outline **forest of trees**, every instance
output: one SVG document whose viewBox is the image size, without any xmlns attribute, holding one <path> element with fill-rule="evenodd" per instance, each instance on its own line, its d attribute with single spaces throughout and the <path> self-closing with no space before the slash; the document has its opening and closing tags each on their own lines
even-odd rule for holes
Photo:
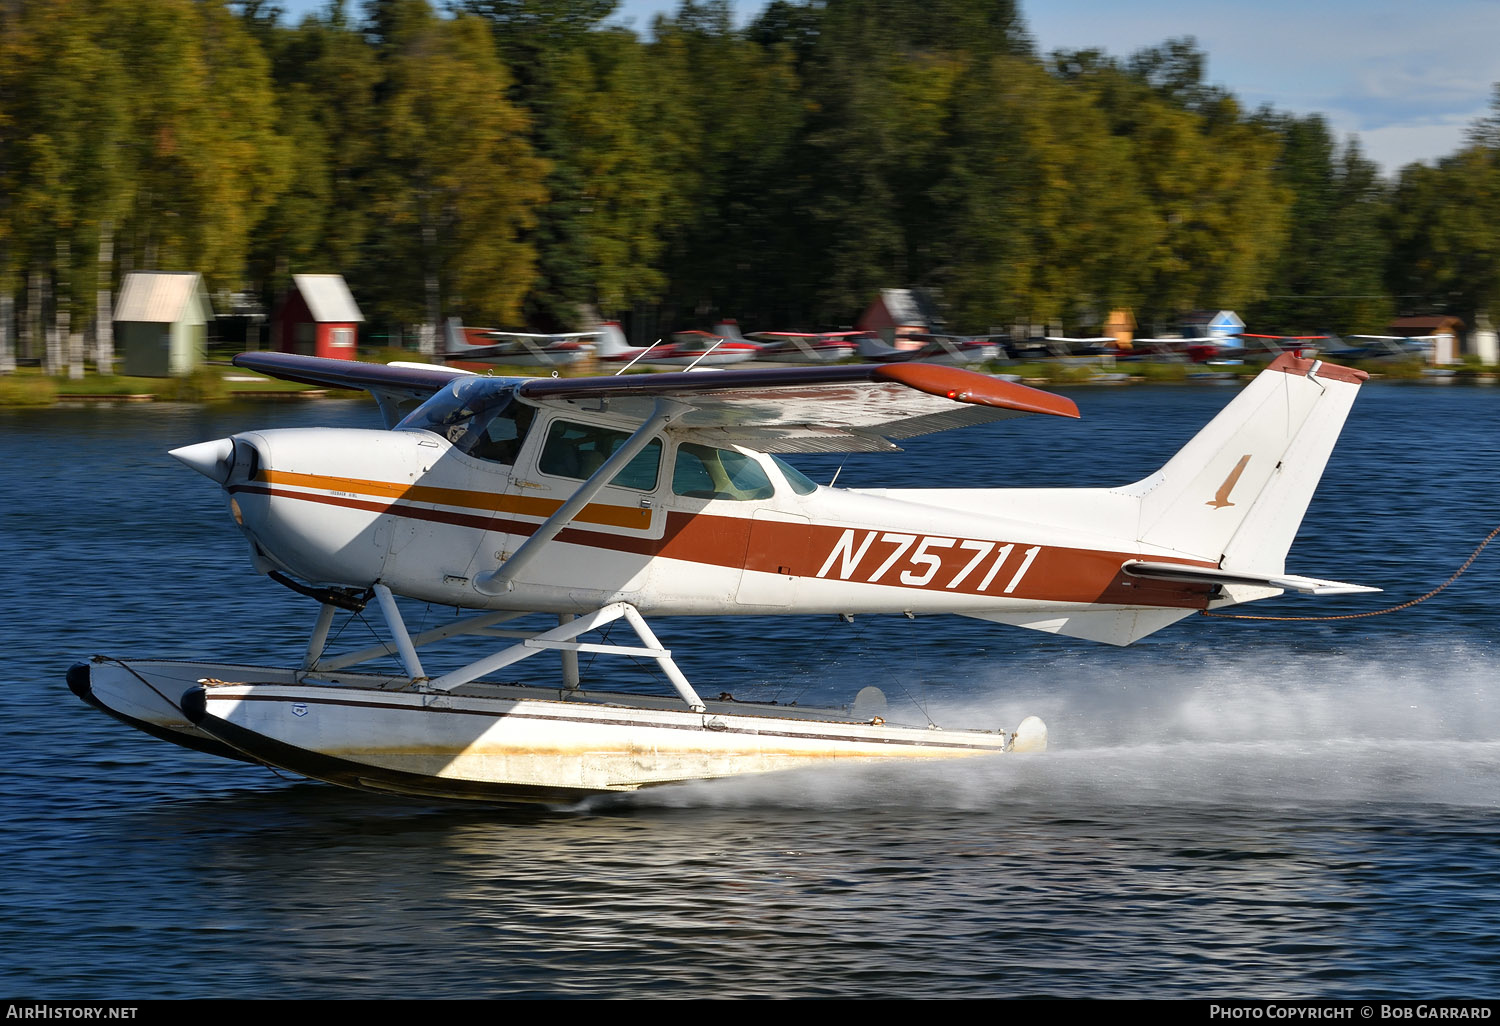
<svg viewBox="0 0 1500 1026">
<path fill-rule="evenodd" d="M 1232 308 L 1263 333 L 1379 332 L 1396 313 L 1500 314 L 1500 98 L 1460 151 L 1383 178 L 1354 141 L 1338 140 L 1321 117 L 1243 108 L 1233 95 L 1204 81 L 1206 56 L 1187 38 L 1121 58 L 1098 50 L 1037 54 L 1013 0 L 777 0 L 743 28 L 724 2 L 685 2 L 642 35 L 610 23 L 615 0 L 375 0 L 357 7 L 336 1 L 296 26 L 262 0 L 0 0 L 0 334 L 33 356 L 44 333 L 90 326 L 130 270 L 200 270 L 220 310 L 238 293 L 268 306 L 296 272 L 345 274 L 376 338 L 410 338 L 414 327 L 456 314 L 468 323 L 553 330 L 614 316 L 652 333 L 731 315 L 755 330 L 846 326 L 883 287 L 940 289 L 949 330 L 978 333 L 1015 322 L 1094 331 L 1113 307 L 1132 307 L 1142 328 L 1172 326 L 1186 310 Z"/>
</svg>

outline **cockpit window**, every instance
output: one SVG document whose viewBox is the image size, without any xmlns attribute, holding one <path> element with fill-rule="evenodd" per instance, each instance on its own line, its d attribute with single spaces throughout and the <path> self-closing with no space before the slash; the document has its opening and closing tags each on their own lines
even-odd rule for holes
<svg viewBox="0 0 1500 1026">
<path fill-rule="evenodd" d="M 513 465 L 536 413 L 535 408 L 514 400 L 514 385 L 485 378 L 476 377 L 459 379 L 446 386 L 396 425 L 396 429 L 423 429 L 442 435 L 460 451 L 479 459 Z"/>
<path fill-rule="evenodd" d="M 588 479 L 631 436 L 628 432 L 559 420 L 552 423 L 537 467 L 542 473 L 563 478 Z M 661 456 L 662 445 L 660 439 L 653 439 L 609 482 L 612 486 L 648 491 L 655 489 Z"/>
<path fill-rule="evenodd" d="M 755 460 L 739 452 L 684 442 L 679 445 L 673 471 L 673 493 L 685 497 L 712 499 L 751 500 L 769 498 L 774 494 L 774 488 L 765 472 Z"/>
</svg>

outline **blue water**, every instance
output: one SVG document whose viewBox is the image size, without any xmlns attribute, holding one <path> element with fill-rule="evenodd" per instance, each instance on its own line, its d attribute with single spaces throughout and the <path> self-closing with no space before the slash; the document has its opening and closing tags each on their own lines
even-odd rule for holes
<svg viewBox="0 0 1500 1026">
<path fill-rule="evenodd" d="M 1500 990 L 1500 713 L 1494 598 L 1500 594 L 1500 543 L 1438 598 L 1388 617 L 1303 623 L 1189 619 L 1125 650 L 953 618 L 667 620 L 654 624 L 694 682 L 741 696 L 841 702 L 865 682 L 954 725 L 1011 726 L 1029 712 L 1047 719 L 1053 748 L 1041 757 L 809 771 L 665 788 L 558 810 L 457 809 L 357 794 L 195 754 L 133 732 L 78 702 L 61 681 L 69 663 L 95 653 L 289 660 L 299 657 L 314 608 L 253 572 L 216 488 L 165 456 L 167 448 L 252 427 L 377 422 L 367 402 L 330 401 L 203 408 L 158 405 L 0 413 L 0 637 L 5 657 L 6 814 L 0 829 L 0 990 L 26 998 L 311 997 L 1386 997 L 1495 996 Z M 1385 586 L 1386 595 L 1276 599 L 1244 610 L 1297 616 L 1361 612 L 1407 600 L 1442 582 L 1500 518 L 1500 389 L 1373 384 L 1364 388 L 1287 566 L 1293 572 Z M 1118 484 L 1150 472 L 1232 396 L 1232 388 L 1131 388 L 1075 391 L 1084 421 L 1031 418 L 913 440 L 906 454 L 797 459 L 810 476 L 849 486 Z"/>
</svg>

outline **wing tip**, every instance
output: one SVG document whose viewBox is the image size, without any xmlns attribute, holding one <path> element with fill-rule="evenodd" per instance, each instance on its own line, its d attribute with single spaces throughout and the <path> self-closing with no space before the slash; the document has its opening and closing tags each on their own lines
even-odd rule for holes
<svg viewBox="0 0 1500 1026">
<path fill-rule="evenodd" d="M 1284 353 L 1267 365 L 1266 370 L 1306 376 L 1311 376 L 1350 383 L 1358 385 L 1368 380 L 1368 373 L 1359 369 L 1315 359 L 1305 359 L 1290 353 Z"/>
<path fill-rule="evenodd" d="M 1075 403 L 1067 397 L 996 378 L 963 368 L 916 362 L 880 365 L 874 374 L 878 378 L 894 381 L 925 393 L 945 397 L 958 402 L 1006 409 L 1024 413 L 1046 414 L 1077 419 L 1081 416 Z"/>
</svg>

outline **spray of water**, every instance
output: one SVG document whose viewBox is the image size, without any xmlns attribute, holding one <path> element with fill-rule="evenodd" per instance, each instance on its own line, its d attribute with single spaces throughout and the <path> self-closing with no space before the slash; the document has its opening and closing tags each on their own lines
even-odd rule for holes
<svg viewBox="0 0 1500 1026">
<path fill-rule="evenodd" d="M 1050 727 L 1051 749 L 1040 756 L 1004 756 L 914 764 L 864 764 L 687 785 L 638 794 L 631 801 L 651 805 L 948 807 L 996 811 L 1023 809 L 1096 813 L 1102 807 L 1146 809 L 1238 808 L 1253 812 L 1373 803 L 1383 806 L 1446 805 L 1492 810 L 1500 807 L 1500 690 L 1492 654 L 1485 645 L 1417 646 L 1395 641 L 1346 651 L 1296 652 L 1267 648 L 1187 659 L 1171 649 L 1099 662 L 1070 659 L 1028 669 L 1022 681 L 1010 670 L 969 665 L 965 687 L 928 703 L 934 721 L 954 726 L 1013 726 L 1028 713 L 1042 716 Z"/>
</svg>

